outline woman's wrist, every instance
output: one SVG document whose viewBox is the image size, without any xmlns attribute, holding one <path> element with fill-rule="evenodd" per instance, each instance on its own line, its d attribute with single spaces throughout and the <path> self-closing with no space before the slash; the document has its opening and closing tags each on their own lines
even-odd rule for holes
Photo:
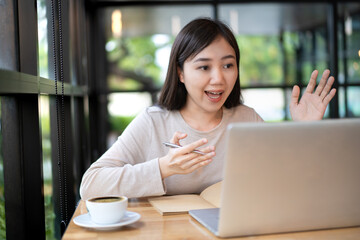
<svg viewBox="0 0 360 240">
<path fill-rule="evenodd" d="M 170 172 L 168 167 L 167 166 L 166 161 L 167 163 L 166 158 L 166 156 L 159 158 L 159 167 L 162 180 L 163 179 L 172 175 Z"/>
</svg>

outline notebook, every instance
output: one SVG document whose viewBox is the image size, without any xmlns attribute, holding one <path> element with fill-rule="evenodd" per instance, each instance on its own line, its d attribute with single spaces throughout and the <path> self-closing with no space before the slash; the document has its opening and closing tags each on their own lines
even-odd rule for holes
<svg viewBox="0 0 360 240">
<path fill-rule="evenodd" d="M 322 229 L 355 226 L 360 226 L 360 119 L 341 119 L 337 120 L 325 120 L 312 122 L 250 123 L 235 123 L 228 126 L 227 133 L 227 145 L 223 180 L 221 192 L 220 208 L 215 208 L 189 211 L 190 215 L 219 237 L 230 237 Z"/>
<path fill-rule="evenodd" d="M 168 196 L 153 197 L 148 199 L 149 203 L 162 215 L 168 215 L 188 213 L 188 211 L 194 209 L 198 209 L 215 208 L 220 206 L 220 194 L 222 182 L 220 181 L 210 186 L 205 189 L 199 194 L 184 194 Z"/>
</svg>

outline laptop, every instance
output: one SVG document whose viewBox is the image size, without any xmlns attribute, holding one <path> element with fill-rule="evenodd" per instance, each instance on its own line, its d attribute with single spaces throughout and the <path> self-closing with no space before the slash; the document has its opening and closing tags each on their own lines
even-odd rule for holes
<svg viewBox="0 0 360 240">
<path fill-rule="evenodd" d="M 338 119 L 309 122 L 254 123 L 235 123 L 228 126 L 226 138 L 226 148 L 224 172 L 224 179 L 222 184 L 220 208 L 196 210 L 188 211 L 191 216 L 219 237 L 232 237 L 334 228 L 356 226 L 360 226 L 360 119 Z"/>
</svg>

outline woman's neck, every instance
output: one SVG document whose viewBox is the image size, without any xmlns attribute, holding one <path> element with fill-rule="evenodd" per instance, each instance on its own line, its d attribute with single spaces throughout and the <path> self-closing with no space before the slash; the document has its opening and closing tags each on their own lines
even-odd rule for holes
<svg viewBox="0 0 360 240">
<path fill-rule="evenodd" d="M 215 112 L 214 112 L 192 111 L 188 109 L 186 107 L 180 110 L 180 114 L 181 114 L 186 123 L 194 129 L 200 131 L 209 131 L 213 129 L 220 124 L 223 114 L 223 110 L 222 108 Z"/>
</svg>

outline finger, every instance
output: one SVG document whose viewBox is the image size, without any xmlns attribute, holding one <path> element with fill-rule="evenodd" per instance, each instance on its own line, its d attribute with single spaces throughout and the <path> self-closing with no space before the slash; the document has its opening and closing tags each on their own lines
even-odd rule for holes
<svg viewBox="0 0 360 240">
<path fill-rule="evenodd" d="M 212 159 L 209 159 L 202 161 L 196 164 L 195 164 L 188 169 L 188 173 L 194 172 L 194 171 L 207 165 L 211 163 L 212 161 Z"/>
<path fill-rule="evenodd" d="M 174 158 L 173 163 L 174 165 L 178 165 L 180 167 L 188 162 L 201 156 L 205 157 L 207 155 L 199 155 L 199 154 L 194 152 L 190 152 L 184 151 L 184 147 L 180 147 L 182 148 L 177 148 L 172 150 L 173 152 L 173 156 Z"/>
<path fill-rule="evenodd" d="M 316 85 L 316 80 L 318 75 L 318 71 L 316 70 L 314 70 L 311 75 L 310 80 L 307 86 L 306 91 L 306 92 L 311 93 L 313 93 L 314 90 Z"/>
<path fill-rule="evenodd" d="M 198 157 L 198 154 L 192 153 L 188 154 L 182 154 L 178 156 L 175 162 L 173 162 L 173 165 L 178 165 L 176 166 L 184 170 L 185 168 L 186 170 L 189 166 L 189 163 Z M 192 165 L 191 163 L 190 165 Z"/>
<path fill-rule="evenodd" d="M 211 152 L 205 155 L 203 155 L 199 157 L 199 154 L 198 157 L 192 159 L 184 163 L 182 166 L 183 169 L 190 169 L 195 165 L 202 164 L 200 163 L 206 161 L 210 159 L 216 155 L 215 152 Z"/>
<path fill-rule="evenodd" d="M 204 161 L 216 155 L 214 146 L 211 146 L 201 149 L 203 153 L 207 153 L 203 155 L 199 155 L 198 153 L 193 152 L 184 154 L 180 152 L 180 149 L 173 150 L 175 151 L 175 155 L 173 155 L 177 157 L 177 159 L 178 160 L 174 161 L 174 165 L 178 165 L 181 169 L 185 169 L 190 167 L 195 164 L 201 161 Z"/>
<path fill-rule="evenodd" d="M 175 156 L 174 160 L 170 163 L 171 166 L 182 170 L 183 171 L 185 171 L 191 167 L 195 164 L 200 163 L 198 162 L 204 161 L 211 158 L 211 157 L 215 155 L 215 153 L 214 152 L 206 154 L 207 155 L 201 155 L 194 153 L 192 153 L 180 154 L 180 149 L 176 149 L 175 152 L 178 152 L 173 156 Z"/>
<path fill-rule="evenodd" d="M 333 88 L 328 95 L 324 98 L 323 102 L 325 105 L 329 104 L 329 103 L 333 97 L 334 97 L 336 93 L 336 89 L 334 88 Z"/>
<path fill-rule="evenodd" d="M 293 88 L 292 93 L 291 100 L 290 104 L 296 106 L 298 104 L 298 100 L 300 95 L 300 90 L 299 86 L 295 85 Z"/>
<path fill-rule="evenodd" d="M 214 151 L 215 151 L 215 146 L 208 146 L 204 148 L 201 148 L 198 150 L 204 153 L 208 153 Z"/>
<path fill-rule="evenodd" d="M 205 138 L 198 140 L 187 145 L 186 145 L 180 149 L 182 150 L 184 154 L 187 153 L 189 153 L 195 150 L 199 147 L 207 143 L 209 141 Z"/>
<path fill-rule="evenodd" d="M 175 132 L 171 140 L 170 141 L 170 142 L 175 144 L 180 145 L 180 140 L 186 138 L 187 136 L 187 134 L 185 133 L 179 132 Z"/>
<path fill-rule="evenodd" d="M 334 77 L 330 77 L 327 82 L 320 95 L 321 100 L 325 100 L 324 99 L 328 94 L 329 93 L 334 82 Z"/>
<path fill-rule="evenodd" d="M 330 73 L 330 72 L 327 68 L 323 73 L 322 77 L 319 84 L 318 85 L 318 86 L 315 91 L 315 95 L 316 93 L 319 97 L 320 96 L 328 80 Z"/>
</svg>

